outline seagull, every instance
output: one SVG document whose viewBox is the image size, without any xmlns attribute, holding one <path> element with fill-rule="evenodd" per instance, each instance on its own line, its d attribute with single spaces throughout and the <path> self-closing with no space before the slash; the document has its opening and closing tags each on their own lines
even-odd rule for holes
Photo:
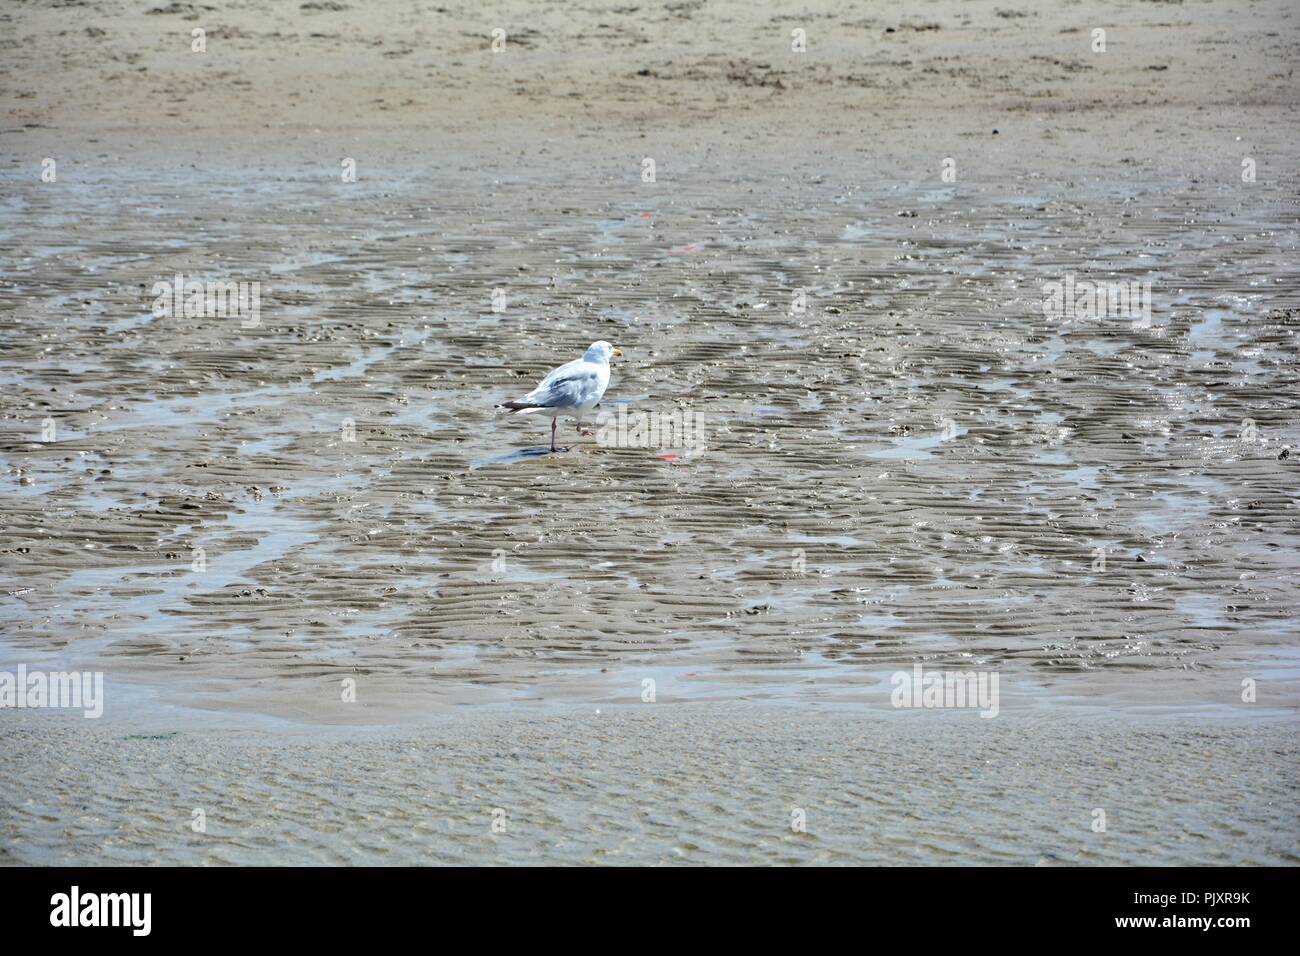
<svg viewBox="0 0 1300 956">
<path fill-rule="evenodd" d="M 591 435 L 591 431 L 584 431 L 581 421 L 582 415 L 597 405 L 608 387 L 610 376 L 610 357 L 622 357 L 622 352 L 606 341 L 597 341 L 590 346 L 581 358 L 567 363 L 553 370 L 530 392 L 520 400 L 507 402 L 497 406 L 519 414 L 540 413 L 552 418 L 550 452 L 565 451 L 556 447 L 555 436 L 558 417 L 563 414 L 577 418 L 578 435 Z"/>
</svg>

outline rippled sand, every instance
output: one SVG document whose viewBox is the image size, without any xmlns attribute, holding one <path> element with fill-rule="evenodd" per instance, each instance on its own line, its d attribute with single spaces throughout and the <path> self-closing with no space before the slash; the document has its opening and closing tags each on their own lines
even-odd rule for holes
<svg viewBox="0 0 1300 956">
<path fill-rule="evenodd" d="M 1295 862 L 1295 752 L 1282 743 L 1300 702 L 1297 357 L 1294 80 L 1277 79 L 1296 38 L 1282 5 L 1266 5 L 1239 47 L 1265 66 L 1259 80 L 1222 48 L 1228 13 L 1128 3 L 1104 60 L 1085 52 L 1097 8 L 1034 13 L 935 5 L 936 27 L 891 4 L 850 21 L 814 3 L 809 60 L 788 60 L 789 19 L 738 6 L 548 11 L 493 61 L 480 20 L 443 10 L 436 30 L 396 6 L 315 13 L 223 8 L 207 60 L 136 45 L 187 35 L 202 10 L 145 14 L 106 2 L 84 34 L 53 29 L 51 7 L 23 10 L 8 52 L 21 72 L 57 56 L 65 72 L 8 104 L 0 206 L 0 665 L 105 671 L 105 724 L 1 713 L 0 849 L 10 861 L 553 860 L 1112 862 Z M 492 410 L 598 338 L 622 347 L 605 410 L 690 411 L 704 424 L 706 447 L 608 447 L 568 431 L 569 454 L 545 456 L 546 426 Z M 891 715 L 890 675 L 917 665 L 998 673 L 1003 717 L 990 721 Z M 1044 286 L 1068 276 L 1151 282 L 1152 322 L 1043 315 Z M 261 321 L 152 314 L 153 285 L 176 276 L 260 283 Z M 1137 826 L 1100 845 L 1061 800 L 1091 760 Z M 782 821 L 806 771 L 809 800 L 854 822 L 796 838 Z M 193 800 L 228 808 L 222 848 L 186 837 L 174 809 Z M 474 828 L 491 800 L 522 821 L 518 842 L 482 843 Z M 273 52 L 292 48 L 356 68 L 319 75 Z M 893 816 L 879 841 L 857 843 L 875 800 Z M 1149 801 L 1182 793 L 1186 816 L 1163 824 Z M 232 766 L 284 766 L 276 780 L 241 783 Z M 1267 781 L 1246 806 L 1238 797 L 1251 760 Z M 403 816 L 413 786 L 447 809 Z M 27 785 L 58 767 L 79 766 L 79 782 Z M 938 747 L 943 771 L 930 778 L 906 769 Z M 278 739 L 327 727 L 340 736 L 315 745 Z M 612 800 L 604 822 L 582 824 L 596 793 Z M 257 825 L 256 800 L 277 800 L 283 817 Z M 1014 780 L 979 770 L 986 745 Z M 39 181 L 41 157 L 59 158 L 57 183 Z M 1242 807 L 1235 821 L 1209 822 L 1210 807 Z M 652 681 L 658 709 L 631 716 Z M 639 779 L 659 780 L 643 813 Z M 483 23 L 520 12 L 488 4 Z"/>
<path fill-rule="evenodd" d="M 1248 727 L 1210 719 L 1193 728 L 1175 719 L 1155 719 L 1139 729 L 1121 722 L 935 715 L 884 720 L 790 708 L 647 705 L 636 709 L 536 718 L 480 714 L 437 721 L 416 734 L 276 735 L 120 734 L 31 720 L 14 729 L 12 750 L 0 753 L 5 778 L 40 782 L 19 805 L 0 795 L 0 863 L 185 864 L 921 864 L 1296 865 L 1296 741 L 1292 726 L 1271 722 Z M 65 761 L 53 776 L 40 748 L 56 745 Z"/>
<path fill-rule="evenodd" d="M 489 203 L 469 178 L 452 195 L 388 198 L 357 190 L 345 204 L 317 205 L 319 189 L 297 178 L 277 183 L 272 207 L 263 188 L 167 186 L 158 206 L 116 207 L 106 184 L 77 190 L 97 228 L 66 211 L 18 224 L 14 246 L 49 250 L 18 262 L 9 348 L 5 549 L 15 584 L 6 631 L 22 651 L 96 655 L 110 671 L 152 674 L 172 695 L 316 711 L 337 699 L 340 678 L 359 676 L 372 702 L 409 690 L 426 704 L 633 698 L 651 676 L 669 697 L 866 698 L 887 674 L 910 663 L 998 668 L 1006 685 L 1066 697 L 1110 674 L 1107 692 L 1140 704 L 1172 685 L 1182 703 L 1239 704 L 1241 678 L 1291 680 L 1296 666 L 1295 458 L 1278 456 L 1297 434 L 1292 381 L 1298 313 L 1273 281 L 1296 261 L 1289 205 L 1218 189 L 1127 187 L 1122 196 L 1033 195 L 988 188 L 959 204 L 940 190 L 863 190 L 838 181 L 804 182 L 797 201 L 749 196 L 744 176 L 734 185 L 704 180 L 689 202 L 588 185 L 581 216 L 559 204 L 557 182 L 503 184 Z M 697 455 L 574 440 L 569 455 L 543 456 L 546 425 L 502 417 L 491 408 L 599 336 L 624 348 L 608 398 L 634 409 L 691 409 L 704 423 L 707 447 Z M 1161 257 L 1154 324 L 1043 317 L 1041 285 L 1081 261 L 1120 275 L 1149 275 L 1143 248 Z M 235 276 L 264 276 L 261 329 L 242 330 L 237 319 L 152 317 L 150 287 L 161 276 L 202 274 L 216 263 Z M 1226 219 L 1188 233 L 1170 226 L 1170 205 L 1181 219 Z M 789 314 L 794 288 L 808 289 L 809 311 Z M 489 289 L 508 289 L 507 311 L 492 313 Z M 44 419 L 56 422 L 57 441 L 39 441 Z"/>
</svg>

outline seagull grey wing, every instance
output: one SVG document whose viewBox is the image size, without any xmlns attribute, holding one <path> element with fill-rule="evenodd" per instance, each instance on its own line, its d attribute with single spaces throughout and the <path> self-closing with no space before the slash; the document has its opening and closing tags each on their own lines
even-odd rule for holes
<svg viewBox="0 0 1300 956">
<path fill-rule="evenodd" d="M 592 367 L 581 358 L 564 364 L 552 370 L 541 380 L 534 391 L 541 391 L 560 379 L 569 378 L 578 373 L 589 371 Z"/>
<path fill-rule="evenodd" d="M 563 367 L 550 375 L 535 389 L 528 395 L 526 400 L 550 408 L 565 408 L 582 406 L 591 402 L 599 388 L 599 376 L 597 368 L 587 366 L 581 369 L 570 369 Z"/>
</svg>

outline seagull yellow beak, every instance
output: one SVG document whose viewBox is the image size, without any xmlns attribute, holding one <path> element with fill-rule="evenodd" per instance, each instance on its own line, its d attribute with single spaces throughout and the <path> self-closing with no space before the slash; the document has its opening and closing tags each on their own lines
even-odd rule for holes
<svg viewBox="0 0 1300 956">
<path fill-rule="evenodd" d="M 621 350 L 622 349 L 614 348 L 613 353 L 614 357 L 622 357 L 623 354 Z"/>
</svg>

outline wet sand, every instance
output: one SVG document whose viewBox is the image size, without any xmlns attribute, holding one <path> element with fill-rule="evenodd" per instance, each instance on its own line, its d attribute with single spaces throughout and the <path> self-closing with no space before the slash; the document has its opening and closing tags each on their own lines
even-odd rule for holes
<svg viewBox="0 0 1300 956">
<path fill-rule="evenodd" d="M 9 722 L 13 748 L 0 756 L 6 778 L 41 783 L 0 818 L 0 862 L 36 864 L 273 864 L 922 865 L 1296 865 L 1296 738 L 1293 724 L 1266 721 L 1244 728 L 1225 721 L 1154 718 L 1138 729 L 1122 721 L 928 714 L 895 721 L 791 707 L 648 706 L 542 717 L 477 713 L 437 719 L 417 733 L 351 731 L 325 734 L 113 733 L 105 721 L 89 730 L 40 718 Z M 61 754 L 57 774 L 44 750 L 53 746 Z"/>
<path fill-rule="evenodd" d="M 1284 4 L 1261 4 L 1249 25 L 1207 5 L 1081 4 L 1051 12 L 966 4 L 878 5 L 859 17 L 816 3 L 799 19 L 728 4 L 545 9 L 348 4 L 345 11 L 175 5 L 171 14 L 104 2 L 69 29 L 60 7 L 17 8 L 4 56 L 0 316 L 0 665 L 105 671 L 105 720 L 1 711 L 0 847 L 11 862 L 146 860 L 201 862 L 374 860 L 405 826 L 425 835 L 393 861 L 589 861 L 642 832 L 635 799 L 616 800 L 598 839 L 574 836 L 567 785 L 614 793 L 660 733 L 681 736 L 673 758 L 699 772 L 655 804 L 695 805 L 711 840 L 681 832 L 617 859 L 805 862 L 1241 862 L 1296 862 L 1294 726 L 1300 687 L 1297 486 L 1298 449 L 1295 17 Z M 569 454 L 544 456 L 545 426 L 492 411 L 598 337 L 622 347 L 606 405 L 701 415 L 707 448 L 612 448 L 568 434 Z M 808 759 L 790 722 L 819 728 L 812 799 L 829 801 L 845 781 L 896 811 L 929 804 L 944 822 L 863 848 L 842 832 L 802 845 L 743 826 L 705 770 L 723 760 L 747 769 L 762 814 L 788 815 L 780 772 Z M 485 798 L 528 809 L 531 836 L 503 851 L 403 817 L 369 832 L 357 807 L 405 800 L 404 771 L 385 754 L 428 754 L 420 786 L 462 799 L 449 819 L 476 820 L 475 773 L 494 781 Z M 993 721 L 893 711 L 889 676 L 915 665 L 999 673 L 1003 714 Z M 1103 777 L 1142 823 L 1105 848 L 1068 842 L 1077 820 L 1057 805 L 1091 751 L 1079 739 L 1119 741 Z M 1043 315 L 1043 287 L 1070 274 L 1152 282 L 1153 322 Z M 261 283 L 261 321 L 151 314 L 153 284 L 176 276 Z M 1169 849 L 1150 801 L 1175 786 L 1193 815 L 1234 806 L 1249 763 L 1264 802 Z M 1012 811 L 957 800 L 988 738 L 1031 777 Z M 289 768 L 263 785 L 297 822 L 252 836 L 225 760 Z M 169 827 L 198 767 L 208 803 L 234 802 L 224 850 L 185 841 Z M 339 829 L 312 833 L 312 796 L 354 749 L 381 792 L 338 797 Z M 637 731 L 602 740 L 596 761 L 580 745 L 598 707 Z M 901 758 L 938 747 L 949 757 L 936 777 L 890 776 Z M 76 796 L 96 805 L 99 823 L 57 828 Z M 522 763 L 482 743 L 518 734 L 532 743 Z M 87 768 L 76 783 L 27 784 L 69 763 Z M 127 809 L 154 786 L 161 801 L 142 824 Z M 962 855 L 951 841 L 962 830 L 989 834 Z M 189 30 L 204 23 L 208 52 L 189 53 Z M 793 28 L 808 29 L 809 53 L 788 51 Z M 1096 25 L 1108 27 L 1107 53 L 1088 49 Z M 509 33 L 504 53 L 488 49 L 495 23 Z M 39 180 L 45 156 L 58 158 L 57 182 Z M 654 711 L 637 706 L 652 679 Z"/>
</svg>

